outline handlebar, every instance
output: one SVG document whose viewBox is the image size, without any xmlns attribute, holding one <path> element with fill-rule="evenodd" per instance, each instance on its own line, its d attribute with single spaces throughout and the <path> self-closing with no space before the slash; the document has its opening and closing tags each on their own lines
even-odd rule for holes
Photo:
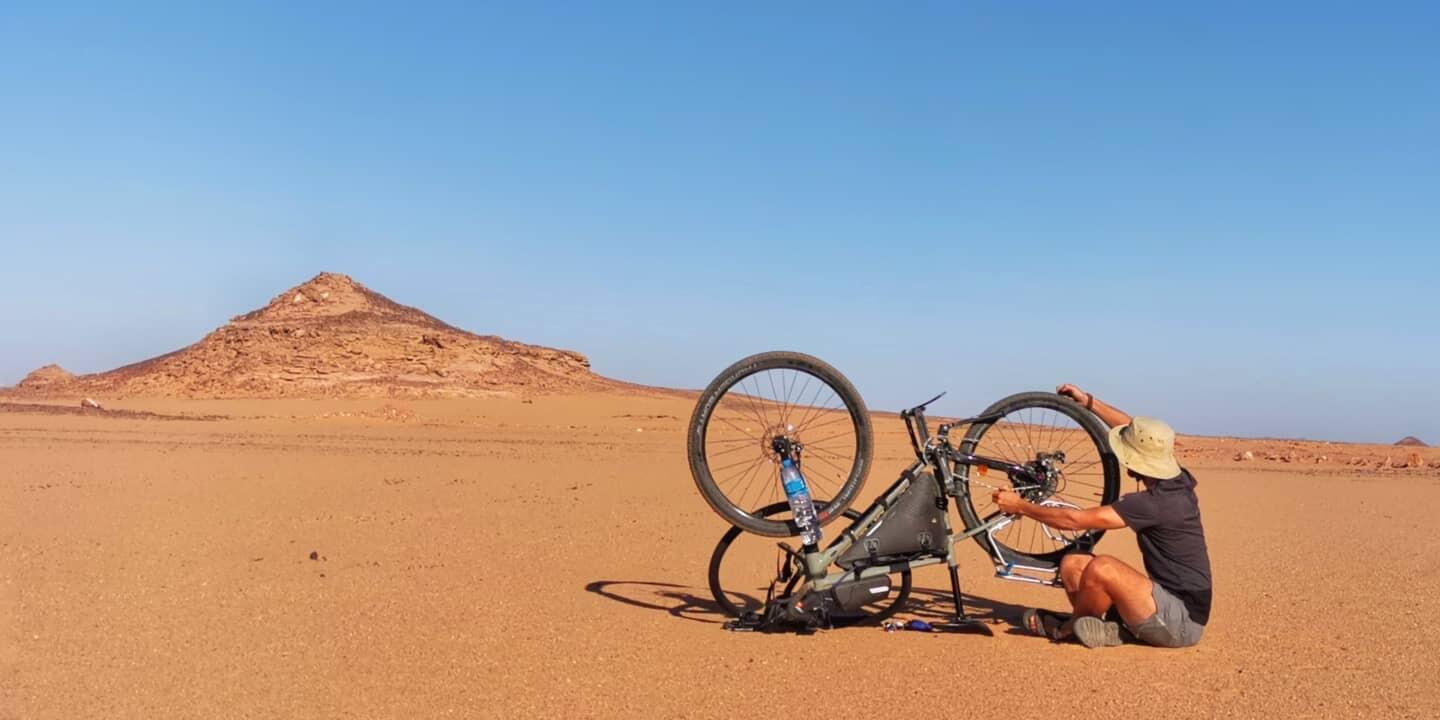
<svg viewBox="0 0 1440 720">
<path fill-rule="evenodd" d="M 929 443 L 929 436 L 928 427 L 925 421 L 924 412 L 926 408 L 944 396 L 946 392 L 941 393 L 918 405 L 909 409 L 901 411 L 900 416 L 904 419 L 911 444 L 918 458 L 924 459 L 923 448 Z"/>
<path fill-rule="evenodd" d="M 925 415 L 926 408 L 947 393 L 942 393 L 917 406 L 901 411 L 900 416 L 904 420 L 912 447 L 919 459 L 925 460 L 925 449 L 931 439 Z M 984 422 L 993 422 L 1003 417 L 999 412 L 987 415 L 965 418 L 942 424 L 939 429 L 939 435 L 942 440 L 948 440 L 949 431 L 954 427 Z"/>
</svg>

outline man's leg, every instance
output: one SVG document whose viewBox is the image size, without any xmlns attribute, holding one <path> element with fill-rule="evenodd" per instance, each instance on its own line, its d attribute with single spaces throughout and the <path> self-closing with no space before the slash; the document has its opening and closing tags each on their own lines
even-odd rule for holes
<svg viewBox="0 0 1440 720">
<path fill-rule="evenodd" d="M 1095 558 L 1093 554 L 1083 553 L 1071 553 L 1062 558 L 1059 569 L 1059 576 L 1070 603 L 1074 607 L 1082 576 L 1085 570 Z"/>
<path fill-rule="evenodd" d="M 1062 561 L 1062 579 L 1070 595 L 1075 617 L 1090 616 L 1102 618 L 1113 605 L 1128 625 L 1138 626 L 1156 613 L 1152 582 L 1142 573 L 1115 557 L 1100 555 L 1085 561 L 1073 590 L 1066 580 L 1066 562 Z M 1071 561 L 1073 575 L 1073 566 L 1080 565 L 1082 560 Z"/>
</svg>

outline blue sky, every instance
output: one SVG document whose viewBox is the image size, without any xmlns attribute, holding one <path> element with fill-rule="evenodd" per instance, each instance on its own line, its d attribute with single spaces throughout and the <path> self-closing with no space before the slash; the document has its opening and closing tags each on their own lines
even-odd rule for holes
<svg viewBox="0 0 1440 720">
<path fill-rule="evenodd" d="M 1007 393 L 1074 381 L 1132 412 L 1162 416 L 1186 432 L 1388 441 L 1410 433 L 1440 444 L 1437 232 L 1440 228 L 1440 12 L 1434 4 L 1244 3 L 912 3 L 716 4 L 244 3 L 10 3 L 0 13 L 0 385 L 50 361 L 79 372 L 99 371 L 177 348 L 321 270 L 338 271 L 469 330 L 584 351 L 603 374 L 658 385 L 699 387 L 731 360 L 762 349 L 793 348 L 824 356 L 850 375 L 874 407 L 895 408 L 948 388 L 942 412 L 968 413 Z"/>
</svg>

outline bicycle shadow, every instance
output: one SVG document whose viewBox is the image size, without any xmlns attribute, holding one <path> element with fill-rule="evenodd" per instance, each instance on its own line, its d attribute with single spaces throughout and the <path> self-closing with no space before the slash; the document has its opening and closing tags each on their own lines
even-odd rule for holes
<svg viewBox="0 0 1440 720">
<path fill-rule="evenodd" d="M 710 624 L 721 624 L 731 618 L 709 595 L 708 591 L 675 583 L 652 581 L 602 580 L 588 583 L 585 590 L 613 601 L 639 608 L 664 612 L 679 619 Z M 1022 627 L 1021 616 L 1027 607 L 966 593 L 963 597 L 967 614 L 985 623 L 1008 625 L 1007 634 L 1030 634 Z M 915 587 L 905 605 L 899 610 L 898 615 L 942 622 L 952 617 L 954 609 L 950 591 Z M 736 604 L 749 609 L 758 608 L 762 603 L 761 599 L 737 593 L 730 593 Z"/>
<path fill-rule="evenodd" d="M 730 618 L 714 600 L 708 597 L 708 592 L 687 586 L 668 582 L 611 580 L 589 582 L 585 587 L 586 591 L 617 602 L 649 610 L 663 611 L 679 619 L 710 624 L 721 624 Z M 706 596 L 697 595 L 696 592 L 703 592 Z"/>
</svg>

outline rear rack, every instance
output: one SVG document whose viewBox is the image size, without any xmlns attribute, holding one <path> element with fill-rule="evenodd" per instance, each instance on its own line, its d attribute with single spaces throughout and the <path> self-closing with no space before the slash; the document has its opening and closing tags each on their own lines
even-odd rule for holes
<svg viewBox="0 0 1440 720">
<path fill-rule="evenodd" d="M 1015 553 L 1008 556 L 995 538 L 995 533 L 1009 524 L 1013 518 L 993 524 L 985 533 L 991 548 L 993 557 L 997 559 L 995 566 L 995 576 L 1000 579 L 1037 584 L 1053 587 L 1062 587 L 1062 582 L 1059 576 L 1059 565 Z M 1094 547 L 1088 535 L 1083 540 L 1075 546 L 1075 551 L 1088 552 Z"/>
</svg>

